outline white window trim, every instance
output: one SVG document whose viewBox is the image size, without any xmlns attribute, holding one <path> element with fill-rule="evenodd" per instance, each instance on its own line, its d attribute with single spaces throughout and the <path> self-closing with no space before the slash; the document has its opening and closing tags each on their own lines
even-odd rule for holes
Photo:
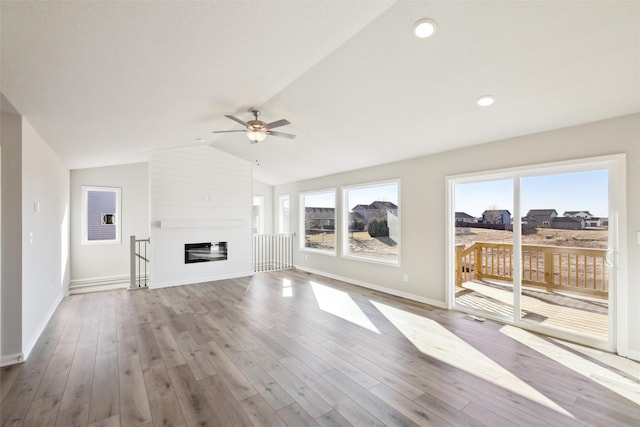
<svg viewBox="0 0 640 427">
<path fill-rule="evenodd" d="M 344 208 L 342 214 L 342 225 L 341 230 L 342 236 L 342 250 L 341 257 L 346 259 L 398 267 L 401 267 L 401 246 L 402 226 L 401 211 L 402 213 L 401 200 L 401 183 L 399 178 L 389 180 L 370 182 L 354 185 L 345 186 L 341 187 L 342 205 Z M 377 186 L 397 184 L 398 208 L 397 216 L 398 218 L 398 242 L 397 240 L 398 252 L 395 260 L 389 260 L 370 256 L 356 255 L 349 253 L 349 242 L 348 217 L 350 209 L 348 205 L 348 191 L 354 189 L 375 187 Z"/>
<path fill-rule="evenodd" d="M 299 223 L 300 241 L 299 250 L 302 252 L 315 253 L 330 256 L 337 256 L 338 252 L 337 250 L 338 242 L 338 224 L 337 224 L 339 216 L 337 211 L 338 207 L 337 201 L 338 197 L 338 188 L 328 188 L 326 189 L 314 190 L 299 193 L 300 208 L 299 213 Z M 309 248 L 305 246 L 306 238 L 306 231 L 305 227 L 306 223 L 305 210 L 305 196 L 317 194 L 329 193 L 333 191 L 334 197 L 334 248 L 331 250 Z"/>
<path fill-rule="evenodd" d="M 121 187 L 81 186 L 81 245 L 106 245 L 121 244 Z M 88 237 L 87 202 L 87 196 L 89 191 L 93 191 L 116 192 L 116 210 L 115 214 L 116 222 L 115 224 L 116 228 L 115 239 L 109 240 L 89 240 Z"/>
</svg>

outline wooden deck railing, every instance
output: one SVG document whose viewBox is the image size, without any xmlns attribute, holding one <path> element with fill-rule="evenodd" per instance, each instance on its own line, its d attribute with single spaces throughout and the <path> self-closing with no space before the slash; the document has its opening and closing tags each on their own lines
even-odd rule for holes
<svg viewBox="0 0 640 427">
<path fill-rule="evenodd" d="M 522 283 L 527 285 L 543 287 L 549 292 L 556 290 L 566 290 L 601 296 L 608 296 L 608 278 L 605 249 L 599 249 L 564 247 L 539 245 L 522 245 Z M 513 281 L 513 248 L 512 244 L 480 242 L 475 242 L 465 249 L 463 244 L 456 245 L 456 283 L 459 287 L 463 282 L 472 280 L 493 279 L 508 281 Z"/>
</svg>

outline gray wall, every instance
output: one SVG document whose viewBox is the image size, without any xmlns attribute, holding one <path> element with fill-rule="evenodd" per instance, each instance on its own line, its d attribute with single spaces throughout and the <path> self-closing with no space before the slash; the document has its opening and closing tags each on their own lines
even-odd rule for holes
<svg viewBox="0 0 640 427">
<path fill-rule="evenodd" d="M 13 357 L 22 354 L 22 324 L 21 320 L 22 294 L 22 150 L 22 119 L 20 115 L 2 113 L 1 117 L 0 130 L 0 144 L 2 148 L 2 187 L 1 191 L 2 201 L 2 241 L 1 316 L 1 347 L 0 362 L 7 362 Z"/>
<path fill-rule="evenodd" d="M 2 165 L 2 281 L 1 285 L 2 303 L 1 335 L 2 349 L 0 365 L 16 363 L 22 356 L 27 357 L 48 321 L 60 302 L 68 285 L 68 272 L 69 171 L 45 141 L 40 137 L 27 120 L 19 115 L 3 113 L 1 125 Z"/>
<path fill-rule="evenodd" d="M 69 276 L 69 171 L 56 154 L 33 128 L 27 120 L 23 118 L 22 139 L 22 351 L 27 357 L 65 293 L 68 286 Z"/>
<path fill-rule="evenodd" d="M 446 177 L 452 175 L 613 154 L 627 153 L 627 217 L 626 246 L 619 249 L 626 255 L 629 284 L 628 300 L 620 302 L 628 306 L 628 346 L 635 359 L 640 357 L 640 334 L 636 333 L 640 320 L 640 246 L 636 244 L 636 231 L 640 229 L 640 113 L 574 127 L 545 132 L 394 163 L 275 187 L 274 198 L 286 193 L 291 195 L 292 227 L 299 234 L 299 192 L 399 178 L 401 182 L 400 214 L 402 223 L 401 250 L 401 263 L 399 267 L 360 262 L 344 258 L 299 251 L 296 244 L 294 264 L 304 269 L 321 272 L 364 285 L 386 289 L 394 293 L 427 302 L 444 305 L 446 288 Z M 341 201 L 338 197 L 338 211 L 342 210 Z M 403 281 L 403 274 L 407 274 L 409 281 Z"/>
<path fill-rule="evenodd" d="M 145 163 L 123 165 L 71 170 L 71 278 L 70 287 L 72 292 L 83 291 L 100 287 L 128 287 L 129 273 L 129 236 L 134 235 L 140 238 L 149 238 L 149 165 Z M 120 243 L 82 245 L 82 211 L 82 186 L 114 187 L 121 188 Z"/>
</svg>

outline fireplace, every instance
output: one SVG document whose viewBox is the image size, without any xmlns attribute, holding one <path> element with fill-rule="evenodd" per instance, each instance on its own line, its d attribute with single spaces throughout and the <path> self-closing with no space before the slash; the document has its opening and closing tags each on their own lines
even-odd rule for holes
<svg viewBox="0 0 640 427">
<path fill-rule="evenodd" d="M 207 242 L 203 243 L 189 243 L 185 244 L 185 251 L 184 256 L 185 260 L 185 264 L 190 263 L 194 263 L 216 261 L 227 260 L 227 242 Z"/>
</svg>

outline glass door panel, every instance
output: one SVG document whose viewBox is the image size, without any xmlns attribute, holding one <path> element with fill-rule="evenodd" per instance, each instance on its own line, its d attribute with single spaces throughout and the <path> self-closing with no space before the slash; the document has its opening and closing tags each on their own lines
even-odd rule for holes
<svg viewBox="0 0 640 427">
<path fill-rule="evenodd" d="M 513 285 L 513 179 L 455 184 L 454 190 L 455 223 L 455 290 L 454 305 L 462 309 L 471 311 L 481 315 L 486 314 L 512 321 L 514 304 Z"/>
<path fill-rule="evenodd" d="M 607 169 L 593 169 L 595 170 L 524 177 L 520 179 L 520 196 L 522 219 L 522 243 L 521 248 L 522 282 L 520 294 L 521 321 L 533 323 L 537 326 L 585 336 L 600 341 L 609 341 L 609 304 L 610 276 L 608 263 L 609 233 L 608 221 L 609 213 L 609 178 Z"/>
</svg>

